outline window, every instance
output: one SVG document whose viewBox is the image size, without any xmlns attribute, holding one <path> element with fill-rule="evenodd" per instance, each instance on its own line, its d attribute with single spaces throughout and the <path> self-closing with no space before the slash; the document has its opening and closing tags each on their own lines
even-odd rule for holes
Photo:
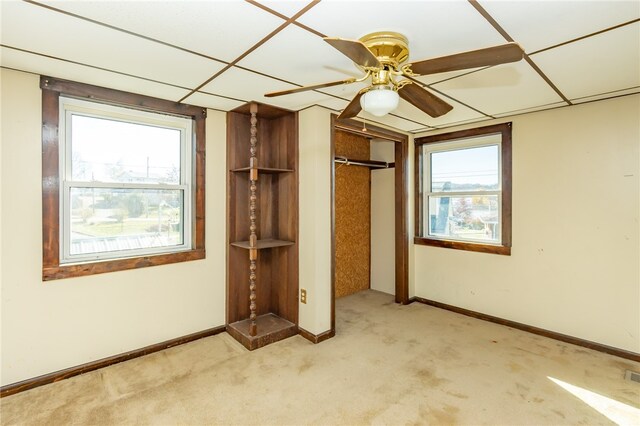
<svg viewBox="0 0 640 426">
<path fill-rule="evenodd" d="M 43 279 L 48 280 L 171 263 L 204 258 L 204 110 L 167 101 L 42 76 L 43 107 Z"/>
<path fill-rule="evenodd" d="M 418 180 L 416 188 L 416 202 L 417 234 L 414 243 L 418 244 L 509 255 L 511 246 L 511 123 L 508 123 L 469 130 L 419 138 L 415 139 L 416 157 L 418 164 Z"/>
</svg>

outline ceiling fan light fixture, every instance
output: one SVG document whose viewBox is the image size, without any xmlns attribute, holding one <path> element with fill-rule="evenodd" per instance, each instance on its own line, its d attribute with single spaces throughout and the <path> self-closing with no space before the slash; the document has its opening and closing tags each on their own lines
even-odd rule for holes
<svg viewBox="0 0 640 426">
<path fill-rule="evenodd" d="M 375 116 L 380 117 L 385 115 L 398 108 L 399 98 L 398 92 L 387 86 L 374 86 L 374 88 L 364 93 L 360 99 L 360 103 L 363 110 Z"/>
</svg>

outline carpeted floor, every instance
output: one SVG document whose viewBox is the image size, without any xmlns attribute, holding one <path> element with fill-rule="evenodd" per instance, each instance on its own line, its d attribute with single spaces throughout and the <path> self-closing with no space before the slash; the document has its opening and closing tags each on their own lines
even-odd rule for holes
<svg viewBox="0 0 640 426">
<path fill-rule="evenodd" d="M 394 304 L 391 296 L 371 290 L 337 300 L 337 337 L 314 346 L 299 335 L 250 353 L 225 333 L 1 399 L 1 424 L 65 425 L 82 424 L 174 424 L 189 425 L 212 424 L 320 424 L 324 425 L 481 424 L 501 425 L 544 424 L 640 424 L 640 384 L 624 380 L 624 369 L 640 370 L 640 364 L 420 304 L 401 306 Z"/>
</svg>

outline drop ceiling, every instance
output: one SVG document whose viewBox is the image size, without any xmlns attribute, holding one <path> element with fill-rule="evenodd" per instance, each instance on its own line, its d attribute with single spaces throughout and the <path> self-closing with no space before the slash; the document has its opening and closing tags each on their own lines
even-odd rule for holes
<svg viewBox="0 0 640 426">
<path fill-rule="evenodd" d="M 340 86 L 267 99 L 265 93 L 347 78 L 360 75 L 351 61 L 322 40 L 323 36 L 357 39 L 368 33 L 388 29 L 408 36 L 412 61 L 462 52 L 516 41 L 525 49 L 525 59 L 517 63 L 418 77 L 420 83 L 455 107 L 443 117 L 432 118 L 406 102 L 390 115 L 380 118 L 361 113 L 359 117 L 414 133 L 527 112 L 572 105 L 640 92 L 640 1 L 328 1 L 94 1 L 33 1 L 1 0 L 0 65 L 5 68 L 57 77 L 227 111 L 252 100 L 295 110 L 317 105 L 339 112 L 362 86 Z"/>
</svg>

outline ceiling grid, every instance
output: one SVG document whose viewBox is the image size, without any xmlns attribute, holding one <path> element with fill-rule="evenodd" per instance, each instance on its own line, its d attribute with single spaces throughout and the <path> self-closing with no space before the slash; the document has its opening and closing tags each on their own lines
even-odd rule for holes
<svg viewBox="0 0 640 426">
<path fill-rule="evenodd" d="M 504 40 L 518 42 L 525 49 L 524 62 L 414 77 L 414 83 L 448 100 L 454 110 L 434 119 L 403 100 L 397 110 L 381 118 L 360 114 L 369 121 L 414 133 L 513 115 L 640 93 L 640 2 L 618 1 L 522 2 L 467 1 L 394 0 L 393 7 L 404 11 L 403 15 L 379 13 L 381 1 L 365 0 L 312 1 L 306 0 L 182 1 L 144 2 L 80 2 L 69 0 L 1 0 L 0 67 L 47 75 L 173 100 L 184 101 L 225 112 L 251 100 L 296 110 L 316 105 L 338 112 L 344 108 L 365 84 L 330 87 L 267 99 L 263 94 L 362 75 L 350 60 L 324 43 L 324 34 L 355 40 L 367 33 L 384 30 L 400 32 L 408 37 L 412 60 L 453 54 L 498 45 Z M 430 16 L 430 25 L 424 25 L 424 16 Z"/>
</svg>

